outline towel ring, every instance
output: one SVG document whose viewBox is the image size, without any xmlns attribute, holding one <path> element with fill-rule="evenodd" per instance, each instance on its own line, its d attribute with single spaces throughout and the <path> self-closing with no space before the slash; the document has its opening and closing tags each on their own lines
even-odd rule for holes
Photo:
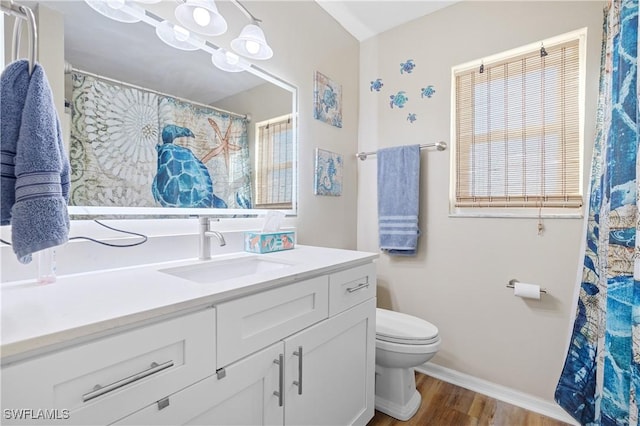
<svg viewBox="0 0 640 426">
<path fill-rule="evenodd" d="M 37 45 L 38 37 L 37 27 L 35 17 L 33 11 L 28 7 L 20 5 L 14 5 L 12 0 L 4 1 L 0 4 L 3 13 L 12 15 L 17 18 L 13 29 L 12 58 L 12 61 L 17 60 L 19 55 L 20 47 L 22 24 L 22 19 L 27 21 L 28 32 L 30 36 L 29 55 L 29 75 L 33 72 L 38 56 L 38 49 Z"/>
</svg>

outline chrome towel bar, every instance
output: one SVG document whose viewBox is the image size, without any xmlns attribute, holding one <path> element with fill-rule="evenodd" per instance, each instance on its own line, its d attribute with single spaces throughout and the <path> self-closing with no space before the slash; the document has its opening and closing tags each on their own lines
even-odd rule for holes
<svg viewBox="0 0 640 426">
<path fill-rule="evenodd" d="M 420 145 L 420 149 L 430 148 L 431 147 L 436 147 L 437 151 L 442 151 L 447 149 L 447 143 L 442 141 L 439 141 L 439 142 L 423 144 Z M 366 160 L 369 155 L 376 155 L 377 151 L 373 151 L 369 152 L 357 152 L 356 157 L 363 161 Z"/>
</svg>

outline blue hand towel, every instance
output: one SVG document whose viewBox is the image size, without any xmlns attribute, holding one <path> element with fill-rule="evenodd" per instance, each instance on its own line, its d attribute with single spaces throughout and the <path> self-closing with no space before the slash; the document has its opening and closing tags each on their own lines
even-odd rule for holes
<svg viewBox="0 0 640 426">
<path fill-rule="evenodd" d="M 26 99 L 29 82 L 28 61 L 24 60 L 19 60 L 8 65 L 0 77 L 0 195 L 0 225 L 10 225 L 11 209 L 15 202 L 15 185 L 16 179 L 14 166 L 23 108 Z"/>
<path fill-rule="evenodd" d="M 420 233 L 418 226 L 419 203 L 420 149 L 419 145 L 412 145 L 390 148 L 379 149 L 377 153 L 378 213 L 380 249 L 391 255 L 402 256 L 414 256 L 417 252 L 418 237 Z"/>
<path fill-rule="evenodd" d="M 1 136 L 2 140 L 3 164 L 13 149 L 15 153 L 14 162 L 15 184 L 14 195 L 6 194 L 3 184 L 2 205 L 15 199 L 10 215 L 13 249 L 21 263 L 30 263 L 32 253 L 62 244 L 68 240 L 69 222 L 67 207 L 69 187 L 69 162 L 63 145 L 60 122 L 55 109 L 52 92 L 43 69 L 39 64 L 35 64 L 32 74 L 28 75 L 28 62 L 19 60 L 17 64 L 10 64 L 2 75 L 2 123 L 0 129 L 5 130 L 5 101 L 20 106 L 20 97 L 24 97 L 17 140 L 11 147 L 12 139 L 8 139 L 9 143 L 5 151 L 4 132 Z M 8 113 L 7 117 L 14 121 L 15 110 Z M 6 127 L 12 137 L 12 120 Z M 5 93 L 5 75 L 9 84 Z"/>
</svg>

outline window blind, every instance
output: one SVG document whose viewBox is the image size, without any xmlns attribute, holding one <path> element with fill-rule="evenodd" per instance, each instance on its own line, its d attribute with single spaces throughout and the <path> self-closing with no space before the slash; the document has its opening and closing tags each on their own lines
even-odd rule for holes
<svg viewBox="0 0 640 426">
<path fill-rule="evenodd" d="M 258 141 L 256 156 L 258 164 L 255 185 L 256 193 L 255 208 L 292 208 L 293 182 L 293 155 L 292 126 L 290 117 L 286 117 L 280 120 L 257 125 Z"/>
<path fill-rule="evenodd" d="M 579 40 L 575 39 L 564 43 L 545 48 L 546 56 L 538 49 L 513 57 L 485 64 L 481 67 L 454 73 L 455 89 L 456 170 L 455 207 L 577 207 L 582 206 L 580 165 L 579 98 Z"/>
</svg>

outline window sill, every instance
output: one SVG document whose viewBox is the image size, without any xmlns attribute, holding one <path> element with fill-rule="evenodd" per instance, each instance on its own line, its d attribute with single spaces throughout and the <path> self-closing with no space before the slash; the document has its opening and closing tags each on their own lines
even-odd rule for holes
<svg viewBox="0 0 640 426">
<path fill-rule="evenodd" d="M 458 208 L 449 212 L 449 218 L 501 218 L 524 219 L 538 218 L 569 219 L 582 219 L 584 216 L 582 208 L 576 209 L 554 209 L 550 208 L 544 209 L 540 213 L 538 209 L 492 209 L 488 208 L 476 209 L 465 208 L 465 209 Z"/>
</svg>

